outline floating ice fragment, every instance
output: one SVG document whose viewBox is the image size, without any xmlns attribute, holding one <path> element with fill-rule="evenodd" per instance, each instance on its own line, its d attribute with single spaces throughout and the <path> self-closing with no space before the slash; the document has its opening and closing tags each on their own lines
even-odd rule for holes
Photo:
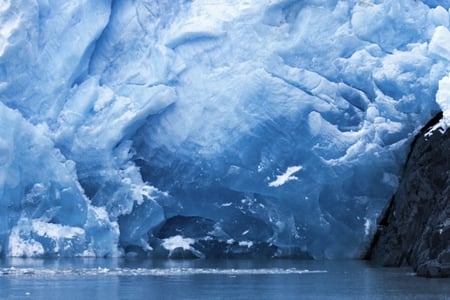
<svg viewBox="0 0 450 300">
<path fill-rule="evenodd" d="M 0 268 L 0 274 L 4 276 L 19 276 L 52 277 L 73 276 L 73 275 L 94 276 L 171 276 L 212 275 L 285 275 L 299 275 L 304 274 L 327 273 L 327 270 L 314 270 L 291 268 L 250 268 L 246 269 L 236 268 L 229 268 L 225 269 L 215 268 L 133 268 L 86 268 L 56 269 L 38 268 L 12 268 Z"/>
</svg>

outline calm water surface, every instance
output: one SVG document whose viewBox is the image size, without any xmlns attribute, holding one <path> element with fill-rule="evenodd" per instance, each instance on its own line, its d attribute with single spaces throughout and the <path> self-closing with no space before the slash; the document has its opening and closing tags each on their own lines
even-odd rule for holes
<svg viewBox="0 0 450 300">
<path fill-rule="evenodd" d="M 416 277 L 409 268 L 378 268 L 361 261 L 323 262 L 315 261 L 279 260 L 262 261 L 246 260 L 219 260 L 215 261 L 195 260 L 182 261 L 170 260 L 102 259 L 9 259 L 0 261 L 0 299 L 103 299 L 107 300 L 122 299 L 446 299 L 450 299 L 450 279 L 431 279 Z"/>
</svg>

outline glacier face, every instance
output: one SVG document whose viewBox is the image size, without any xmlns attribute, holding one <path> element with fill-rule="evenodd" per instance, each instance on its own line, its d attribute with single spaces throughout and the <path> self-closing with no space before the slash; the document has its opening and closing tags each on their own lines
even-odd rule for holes
<svg viewBox="0 0 450 300">
<path fill-rule="evenodd" d="M 297 256 L 319 258 L 355 258 L 362 254 L 373 235 L 380 212 L 395 191 L 408 146 L 416 131 L 441 108 L 450 125 L 449 102 L 450 41 L 448 1 L 378 0 L 266 0 L 229 1 L 185 0 L 88 1 L 0 0 L 0 253 L 7 256 L 113 256 L 137 254 L 178 257 L 259 256 Z"/>
</svg>

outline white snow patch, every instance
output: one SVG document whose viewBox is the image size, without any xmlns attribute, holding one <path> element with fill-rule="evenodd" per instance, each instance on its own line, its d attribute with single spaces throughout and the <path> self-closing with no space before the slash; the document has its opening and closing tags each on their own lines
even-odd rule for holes
<svg viewBox="0 0 450 300">
<path fill-rule="evenodd" d="M 292 175 L 294 174 L 302 169 L 302 166 L 290 166 L 292 167 L 288 167 L 285 173 L 281 175 L 277 175 L 277 179 L 269 183 L 269 187 L 278 187 L 284 184 L 289 181 L 299 179 L 295 176 Z"/>
<path fill-rule="evenodd" d="M 185 238 L 179 235 L 164 239 L 163 243 L 162 241 L 162 246 L 166 249 L 170 251 L 171 251 L 177 248 L 181 248 L 185 250 L 187 250 L 191 249 L 191 245 L 195 243 L 195 240 L 191 238 Z"/>
<path fill-rule="evenodd" d="M 440 121 L 433 126 L 424 134 L 425 138 L 430 138 L 437 129 L 441 134 L 444 134 L 447 128 L 447 126 L 446 122 L 442 119 Z"/>
</svg>

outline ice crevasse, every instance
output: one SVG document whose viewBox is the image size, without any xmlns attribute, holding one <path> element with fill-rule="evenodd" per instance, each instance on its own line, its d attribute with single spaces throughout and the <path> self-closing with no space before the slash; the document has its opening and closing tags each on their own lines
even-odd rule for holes
<svg viewBox="0 0 450 300">
<path fill-rule="evenodd" d="M 374 233 L 378 216 L 396 189 L 409 144 L 417 131 L 441 109 L 444 113 L 443 130 L 450 124 L 450 48 L 449 13 L 450 1 L 376 0 L 246 0 L 175 0 L 131 1 L 109 0 L 0 0 L 0 253 L 4 256 L 109 256 L 138 255 L 180 257 L 268 257 L 357 258 L 364 252 Z"/>
</svg>

